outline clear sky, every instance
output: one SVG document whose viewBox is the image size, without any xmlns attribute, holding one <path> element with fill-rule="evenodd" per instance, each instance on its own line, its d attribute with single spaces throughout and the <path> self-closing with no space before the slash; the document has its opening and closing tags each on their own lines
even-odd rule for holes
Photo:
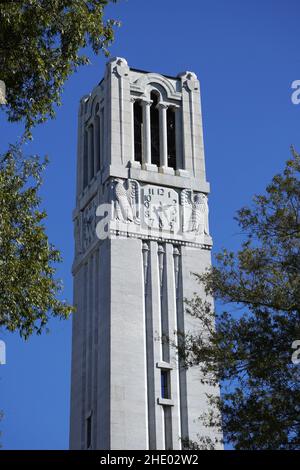
<svg viewBox="0 0 300 470">
<path fill-rule="evenodd" d="M 283 168 L 284 162 L 289 156 L 289 147 L 292 143 L 300 152 L 300 107 L 291 103 L 291 83 L 300 78 L 299 0 L 134 0 L 122 0 L 108 8 L 108 16 L 121 20 L 122 25 L 116 32 L 115 42 L 111 49 L 111 55 L 125 57 L 131 67 L 173 75 L 186 70 L 194 71 L 200 80 L 201 88 L 207 175 L 211 185 L 210 208 L 210 225 L 215 251 L 224 246 L 234 248 L 238 246 L 239 238 L 238 229 L 233 219 L 235 211 L 243 205 L 249 203 L 253 194 L 262 192 L 272 176 Z M 68 447 L 70 375 L 71 321 L 51 321 L 49 333 L 25 342 L 16 335 L 1 332 L 0 336 L 7 344 L 7 364 L 0 367 L 0 409 L 4 409 L 5 417 L 0 426 L 3 433 L 1 440 L 4 449 L 64 449 Z M 64 105 L 58 110 L 56 119 L 34 130 L 34 142 L 28 146 L 28 151 L 50 156 L 50 160 L 42 192 L 44 206 L 48 213 L 47 227 L 50 240 L 61 249 L 64 260 L 58 271 L 58 276 L 64 280 L 66 299 L 72 300 L 71 266 L 73 255 L 73 232 L 71 216 L 74 205 L 75 183 L 77 112 L 80 97 L 89 92 L 102 77 L 106 60 L 103 56 L 93 61 L 92 65 L 81 69 L 67 82 L 62 99 Z M 7 124 L 5 114 L 0 114 L 0 151 L 6 150 L 8 142 L 14 142 L 20 133 L 20 126 Z"/>
</svg>

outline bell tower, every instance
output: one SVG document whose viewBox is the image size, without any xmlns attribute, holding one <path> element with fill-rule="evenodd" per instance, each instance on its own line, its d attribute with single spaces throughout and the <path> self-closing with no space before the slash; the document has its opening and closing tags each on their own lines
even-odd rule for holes
<svg viewBox="0 0 300 470">
<path fill-rule="evenodd" d="M 208 224 L 208 201 L 209 185 L 206 181 L 199 82 L 193 72 L 184 72 L 175 77 L 130 68 L 124 58 L 114 58 L 108 62 L 104 77 L 89 95 L 83 97 L 79 105 L 76 207 L 74 211 L 75 256 L 73 265 L 75 314 L 73 320 L 70 448 L 77 449 L 182 449 L 182 439 L 197 440 L 197 435 L 207 433 L 198 418 L 207 407 L 205 393 L 219 393 L 201 384 L 198 368 L 186 369 L 181 366 L 175 350 L 165 338 L 178 342 L 177 332 L 195 331 L 198 323 L 185 312 L 184 298 L 190 298 L 199 287 L 191 273 L 204 271 L 211 263 L 211 240 Z"/>
</svg>

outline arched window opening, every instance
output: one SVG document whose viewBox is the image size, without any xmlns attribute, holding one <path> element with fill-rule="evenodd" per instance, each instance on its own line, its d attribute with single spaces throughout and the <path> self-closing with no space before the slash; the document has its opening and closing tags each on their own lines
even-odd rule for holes
<svg viewBox="0 0 300 470">
<path fill-rule="evenodd" d="M 85 129 L 84 133 L 83 152 L 83 188 L 84 190 L 88 183 L 88 133 L 86 129 Z"/>
<path fill-rule="evenodd" d="M 176 170 L 177 169 L 176 164 L 176 129 L 175 110 L 171 108 L 167 108 L 167 136 L 168 158 L 168 167 L 172 168 Z"/>
<path fill-rule="evenodd" d="M 151 135 L 151 163 L 155 165 L 160 166 L 160 151 L 159 128 L 159 111 L 157 106 L 158 104 L 158 94 L 152 91 L 150 97 L 152 102 L 150 110 Z"/>
<path fill-rule="evenodd" d="M 100 111 L 100 168 L 101 170 L 104 165 L 105 156 L 104 143 L 104 108 L 102 107 Z"/>
<path fill-rule="evenodd" d="M 142 148 L 143 120 L 143 116 L 142 107 L 139 101 L 135 101 L 134 104 L 134 160 L 141 163 L 142 161 Z"/>
<path fill-rule="evenodd" d="M 89 180 L 91 180 L 94 176 L 94 127 L 92 123 L 88 128 L 88 144 L 89 164 Z"/>
<path fill-rule="evenodd" d="M 100 104 L 97 104 L 95 112 L 96 112 L 95 117 L 95 165 L 96 173 L 100 170 L 101 166 L 101 145 L 100 140 L 101 142 L 100 126 L 99 105 Z"/>
</svg>

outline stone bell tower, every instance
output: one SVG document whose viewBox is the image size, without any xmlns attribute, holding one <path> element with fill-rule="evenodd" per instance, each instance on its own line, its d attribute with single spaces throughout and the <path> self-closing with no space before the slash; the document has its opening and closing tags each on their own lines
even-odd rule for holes
<svg viewBox="0 0 300 470">
<path fill-rule="evenodd" d="M 198 418 L 207 406 L 205 393 L 213 390 L 201 385 L 198 368 L 186 370 L 180 365 L 175 348 L 163 339 L 167 336 L 176 343 L 178 331 L 194 331 L 198 323 L 184 311 L 184 298 L 190 298 L 198 287 L 192 273 L 201 272 L 210 266 L 212 241 L 209 234 L 207 197 L 209 190 L 205 172 L 199 81 L 193 72 L 184 72 L 175 77 L 130 68 L 124 58 L 114 58 L 108 62 L 104 78 L 80 103 L 78 123 L 78 147 L 76 208 L 73 215 L 75 231 L 74 288 L 74 303 L 77 309 L 73 319 L 71 413 L 70 447 L 76 449 L 182 449 L 182 439 L 196 440 L 199 434 L 207 433 Z"/>
</svg>

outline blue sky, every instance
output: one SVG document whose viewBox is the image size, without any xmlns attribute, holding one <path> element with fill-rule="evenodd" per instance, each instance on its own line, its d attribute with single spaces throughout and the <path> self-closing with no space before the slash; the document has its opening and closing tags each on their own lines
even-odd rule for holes
<svg viewBox="0 0 300 470">
<path fill-rule="evenodd" d="M 272 176 L 283 168 L 284 162 L 289 156 L 289 147 L 292 143 L 300 151 L 300 107 L 291 103 L 291 83 L 300 78 L 299 29 L 300 4 L 298 0 L 167 0 L 121 0 L 107 10 L 108 16 L 121 20 L 122 25 L 116 32 L 115 44 L 110 49 L 111 55 L 125 57 L 129 66 L 174 75 L 185 70 L 194 71 L 200 80 L 201 88 L 207 175 L 211 185 L 210 208 L 210 226 L 214 241 L 214 252 L 222 247 L 237 248 L 239 241 L 238 229 L 233 219 L 235 211 L 243 205 L 249 203 L 253 194 L 262 192 Z M 50 332 L 25 342 L 16 335 L 1 332 L 0 336 L 7 344 L 7 364 L 0 367 L 0 409 L 4 409 L 5 417 L 0 426 L 3 433 L 1 440 L 4 449 L 63 449 L 68 447 L 71 331 L 71 321 L 50 321 Z M 106 58 L 93 59 L 92 65 L 81 69 L 66 83 L 61 106 L 57 112 L 57 118 L 37 128 L 34 132 L 34 142 L 28 146 L 28 151 L 50 156 L 50 163 L 44 175 L 45 181 L 42 191 L 43 205 L 48 213 L 47 228 L 50 240 L 62 251 L 64 261 L 59 267 L 57 276 L 63 279 L 65 287 L 64 296 L 71 301 L 72 297 L 71 267 L 73 255 L 73 231 L 71 217 L 75 196 L 76 134 L 78 101 L 102 78 Z M 5 150 L 8 142 L 14 142 L 21 133 L 20 126 L 7 123 L 3 112 L 0 116 L 0 151 Z"/>
</svg>

